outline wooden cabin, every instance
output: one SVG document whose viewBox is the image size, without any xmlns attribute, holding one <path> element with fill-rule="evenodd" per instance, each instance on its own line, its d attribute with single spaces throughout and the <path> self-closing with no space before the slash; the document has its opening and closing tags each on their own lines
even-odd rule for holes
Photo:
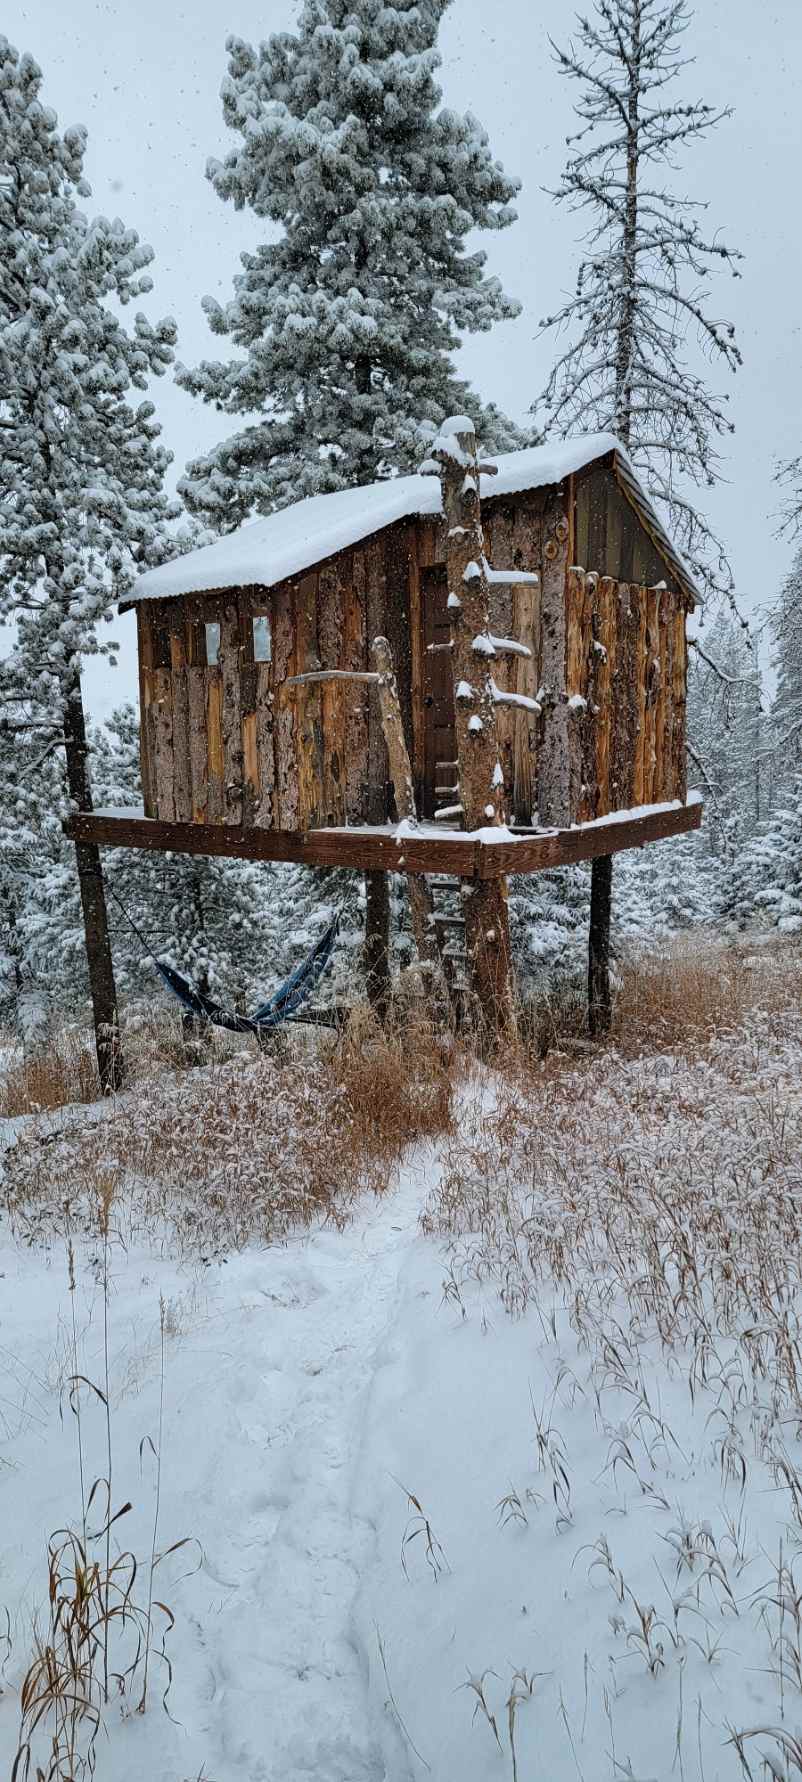
<svg viewBox="0 0 802 1782">
<path fill-rule="evenodd" d="M 129 599 L 138 623 L 144 815 L 160 822 L 296 832 L 386 823 L 394 814 L 380 714 L 371 685 L 346 679 L 287 685 L 295 676 L 319 668 L 368 672 L 371 639 L 384 633 L 392 649 L 419 815 L 430 819 L 454 802 L 456 757 L 441 489 L 437 479 L 418 474 L 302 501 L 143 575 Z M 497 475 L 480 479 L 485 554 L 494 571 L 537 571 L 538 584 L 492 583 L 490 628 L 497 640 L 518 640 L 530 653 L 499 653 L 495 675 L 500 689 L 522 694 L 531 704 L 500 708 L 497 724 L 509 820 L 523 826 L 569 826 L 633 808 L 685 799 L 686 618 L 695 601 L 695 587 L 624 455 L 611 436 L 601 435 L 500 456 Z M 565 771 L 544 771 L 557 750 Z"/>
</svg>

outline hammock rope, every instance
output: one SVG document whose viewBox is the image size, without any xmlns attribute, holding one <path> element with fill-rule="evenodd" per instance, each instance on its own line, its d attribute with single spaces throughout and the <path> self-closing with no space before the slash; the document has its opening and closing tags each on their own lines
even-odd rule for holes
<svg viewBox="0 0 802 1782">
<path fill-rule="evenodd" d="M 311 995 L 329 965 L 340 923 L 341 911 L 337 912 L 310 953 L 286 978 L 267 1001 L 261 1004 L 251 1016 L 228 1010 L 199 989 L 180 973 L 160 960 L 132 918 L 113 887 L 109 885 L 108 890 L 146 953 L 152 960 L 164 984 L 191 1014 L 200 1020 L 235 1033 L 249 1033 L 258 1037 L 275 1029 L 292 1017 Z"/>
</svg>

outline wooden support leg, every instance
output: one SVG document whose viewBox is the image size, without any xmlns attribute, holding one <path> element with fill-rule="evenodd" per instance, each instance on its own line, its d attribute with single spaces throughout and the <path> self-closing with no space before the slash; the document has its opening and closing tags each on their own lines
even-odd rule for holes
<svg viewBox="0 0 802 1782">
<path fill-rule="evenodd" d="M 613 857 L 609 855 L 593 860 L 591 874 L 591 889 L 588 984 L 589 1030 L 591 1037 L 598 1037 L 609 1032 L 612 1013 L 609 964 L 612 878 Z"/>
<path fill-rule="evenodd" d="M 390 919 L 389 877 L 385 871 L 366 871 L 365 876 L 366 902 L 365 957 L 368 997 L 372 1007 L 381 1019 L 386 1014 L 390 991 L 390 965 L 389 961 Z"/>
</svg>

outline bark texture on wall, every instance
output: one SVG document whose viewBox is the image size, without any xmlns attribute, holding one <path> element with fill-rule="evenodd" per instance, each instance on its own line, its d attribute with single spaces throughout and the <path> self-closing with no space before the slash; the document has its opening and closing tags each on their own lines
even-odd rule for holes
<svg viewBox="0 0 802 1782">
<path fill-rule="evenodd" d="M 146 812 L 163 820 L 254 825 L 287 829 L 383 822 L 392 814 L 387 753 L 378 707 L 365 685 L 343 681 L 287 687 L 289 677 L 317 667 L 367 671 L 373 638 L 390 637 L 417 797 L 429 772 L 426 631 L 427 580 L 446 557 L 446 530 L 442 521 L 405 521 L 270 591 L 255 588 L 139 606 L 142 788 Z M 492 668 L 499 691 L 542 700 L 542 716 L 526 704 L 497 707 L 496 730 L 508 821 L 561 826 L 639 805 L 686 797 L 686 597 L 657 578 L 603 572 L 613 560 L 660 570 L 660 559 L 607 472 L 596 471 L 574 486 L 493 499 L 483 480 L 485 553 L 495 570 L 539 570 L 539 587 L 491 582 L 488 593 L 490 631 L 499 639 L 520 639 L 532 654 L 498 653 Z M 253 618 L 268 616 L 273 659 L 254 661 Z M 450 673 L 436 677 L 452 700 Z"/>
</svg>

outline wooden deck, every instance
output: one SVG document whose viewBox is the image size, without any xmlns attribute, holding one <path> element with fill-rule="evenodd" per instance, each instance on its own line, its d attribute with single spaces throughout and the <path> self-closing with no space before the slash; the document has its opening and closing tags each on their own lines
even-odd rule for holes
<svg viewBox="0 0 802 1782">
<path fill-rule="evenodd" d="M 568 829 L 500 831 L 497 841 L 490 829 L 470 834 L 423 824 L 414 829 L 392 825 L 312 829 L 301 832 L 223 824 L 160 821 L 126 810 L 73 813 L 64 823 L 64 832 L 73 842 L 148 850 L 368 870 L 447 874 L 469 879 L 483 879 L 542 870 L 593 859 L 700 828 L 703 805 L 698 795 L 691 794 L 687 803 L 654 805 L 620 813 Z"/>
</svg>

